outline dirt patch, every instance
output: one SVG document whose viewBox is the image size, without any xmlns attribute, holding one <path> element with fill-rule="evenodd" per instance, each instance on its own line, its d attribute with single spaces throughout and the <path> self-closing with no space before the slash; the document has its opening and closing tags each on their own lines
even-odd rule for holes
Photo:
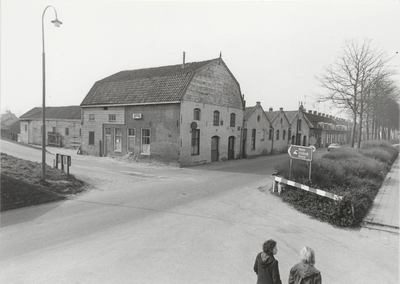
<svg viewBox="0 0 400 284">
<path fill-rule="evenodd" d="M 68 175 L 60 170 L 51 168 L 50 166 L 46 166 L 46 181 L 41 181 L 42 164 L 21 159 L 2 153 L 1 154 L 1 211 L 7 210 L 64 199 L 71 195 L 74 195 L 84 190 L 86 186 L 84 182 L 77 179 L 72 175 Z"/>
</svg>

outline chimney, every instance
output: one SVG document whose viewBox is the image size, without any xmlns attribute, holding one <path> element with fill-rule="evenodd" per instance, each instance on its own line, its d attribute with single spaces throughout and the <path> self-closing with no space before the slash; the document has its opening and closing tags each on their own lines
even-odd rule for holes
<svg viewBox="0 0 400 284">
<path fill-rule="evenodd" d="M 317 113 L 317 111 L 315 111 L 312 113 L 316 115 Z"/>
<path fill-rule="evenodd" d="M 182 67 L 184 70 L 185 66 L 185 52 L 183 52 L 183 62 Z"/>
<path fill-rule="evenodd" d="M 260 102 L 258 101 L 256 103 L 258 107 L 260 104 Z"/>
<path fill-rule="evenodd" d="M 283 107 L 280 107 L 280 110 L 283 111 Z"/>
<path fill-rule="evenodd" d="M 273 110 L 272 106 L 271 108 L 270 106 L 269 111 L 272 112 Z"/>
<path fill-rule="evenodd" d="M 318 115 L 321 116 L 321 112 L 318 112 Z"/>
<path fill-rule="evenodd" d="M 312 110 L 309 110 L 308 113 L 312 114 Z"/>
</svg>

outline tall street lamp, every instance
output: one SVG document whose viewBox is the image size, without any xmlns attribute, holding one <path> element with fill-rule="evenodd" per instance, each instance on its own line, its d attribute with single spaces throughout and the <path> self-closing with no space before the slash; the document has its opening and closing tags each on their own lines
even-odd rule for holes
<svg viewBox="0 0 400 284">
<path fill-rule="evenodd" d="M 42 118 L 43 119 L 42 124 L 42 173 L 41 177 L 42 181 L 45 181 L 46 153 L 46 136 L 45 115 L 45 60 L 44 27 L 44 17 L 46 10 L 50 7 L 54 10 L 55 14 L 55 20 L 51 21 L 56 27 L 61 27 L 59 26 L 63 23 L 57 19 L 57 12 L 55 8 L 52 6 L 48 6 L 44 9 L 42 17 L 42 43 L 43 49 L 42 54 L 43 86 L 43 99 L 42 97 L 43 102 L 42 113 L 43 113 Z"/>
</svg>

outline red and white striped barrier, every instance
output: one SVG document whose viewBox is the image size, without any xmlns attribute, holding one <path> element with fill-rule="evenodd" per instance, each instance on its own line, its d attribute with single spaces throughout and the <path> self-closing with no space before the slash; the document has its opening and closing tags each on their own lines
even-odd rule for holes
<svg viewBox="0 0 400 284">
<path fill-rule="evenodd" d="M 289 185 L 298 188 L 302 189 L 306 191 L 312 192 L 321 196 L 323 196 L 337 201 L 342 200 L 343 197 L 318 189 L 315 189 L 308 186 L 297 183 L 296 182 L 284 179 L 285 178 L 275 176 L 274 178 L 273 187 L 273 192 L 275 192 L 276 184 L 277 181 L 278 183 L 278 191 L 280 195 L 281 189 L 281 183 Z"/>
</svg>

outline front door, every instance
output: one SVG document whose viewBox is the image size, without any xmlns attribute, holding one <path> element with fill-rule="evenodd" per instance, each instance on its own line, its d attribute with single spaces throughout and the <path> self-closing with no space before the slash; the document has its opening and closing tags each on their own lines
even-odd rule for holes
<svg viewBox="0 0 400 284">
<path fill-rule="evenodd" d="M 219 157 L 219 137 L 217 136 L 213 136 L 211 142 L 211 162 L 213 162 L 218 161 Z"/>
<path fill-rule="evenodd" d="M 233 136 L 229 137 L 228 142 L 228 160 L 230 160 L 234 159 L 235 152 L 234 151 L 235 138 L 236 137 Z"/>
<path fill-rule="evenodd" d="M 104 145 L 105 147 L 104 152 L 104 156 L 110 156 L 110 152 L 112 149 L 111 131 L 111 128 L 105 128 L 105 141 Z"/>
</svg>

